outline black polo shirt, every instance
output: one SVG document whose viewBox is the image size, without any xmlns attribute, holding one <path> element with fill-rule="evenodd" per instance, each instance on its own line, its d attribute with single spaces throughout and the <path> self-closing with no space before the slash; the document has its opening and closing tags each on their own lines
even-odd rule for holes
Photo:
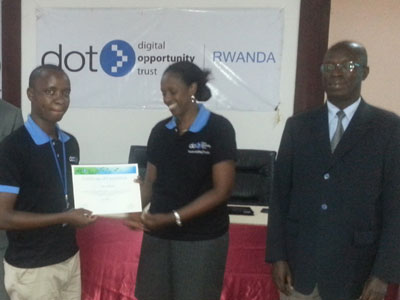
<svg viewBox="0 0 400 300">
<path fill-rule="evenodd" d="M 14 209 L 16 210 L 37 213 L 59 213 L 73 206 L 73 193 L 72 188 L 71 165 L 79 163 L 79 147 L 77 141 L 73 136 L 58 129 L 58 140 L 53 143 L 47 134 L 36 125 L 30 117 L 23 127 L 21 127 L 6 138 L 0 145 L 0 192 L 14 193 L 18 195 Z M 78 250 L 75 237 L 75 229 L 68 225 L 61 224 L 38 229 L 19 231 L 7 231 L 9 243 L 4 259 L 11 265 L 22 268 L 28 268 L 41 267 L 61 262 L 73 256 Z M 64 174 L 64 159 L 62 142 L 64 142 L 65 152 L 68 204 L 65 198 L 64 187 L 60 174 Z M 58 157 L 60 170 L 54 158 Z M 50 142 L 54 147 L 54 154 Z"/>
<path fill-rule="evenodd" d="M 195 121 L 187 132 L 180 136 L 177 131 L 174 117 L 159 122 L 153 129 L 149 138 L 147 150 L 148 160 L 157 167 L 157 177 L 153 185 L 153 191 L 150 210 L 151 213 L 168 213 L 188 204 L 213 187 L 212 174 L 213 165 L 222 161 L 236 159 L 236 149 L 235 132 L 230 122 L 222 116 L 212 113 L 206 109 L 203 105 L 199 105 L 199 112 Z M 159 231 L 149 233 L 162 238 L 178 240 L 203 240 L 216 238 L 227 232 L 229 225 L 229 217 L 226 202 L 206 214 L 184 223 L 182 227 L 172 226 Z"/>
</svg>

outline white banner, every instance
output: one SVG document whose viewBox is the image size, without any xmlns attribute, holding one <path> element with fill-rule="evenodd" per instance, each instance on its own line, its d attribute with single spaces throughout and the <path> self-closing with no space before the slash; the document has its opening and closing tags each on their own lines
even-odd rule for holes
<svg viewBox="0 0 400 300">
<path fill-rule="evenodd" d="M 209 84 L 214 98 L 206 105 L 211 108 L 226 110 L 259 111 L 273 111 L 279 104 L 283 30 L 283 10 L 274 8 L 242 9 L 217 9 L 203 10 L 162 8 L 158 9 L 129 9 L 41 8 L 36 10 L 37 16 L 37 64 L 50 63 L 61 65 L 70 76 L 72 85 L 71 106 L 85 108 L 118 108 L 151 109 L 165 108 L 160 91 L 160 81 L 162 73 L 169 64 L 181 60 L 189 60 L 204 68 L 211 70 L 212 78 Z"/>
</svg>

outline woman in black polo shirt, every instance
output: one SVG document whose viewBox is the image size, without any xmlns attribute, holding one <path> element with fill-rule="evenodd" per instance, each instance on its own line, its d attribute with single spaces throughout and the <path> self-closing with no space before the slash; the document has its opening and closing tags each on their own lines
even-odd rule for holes
<svg viewBox="0 0 400 300">
<path fill-rule="evenodd" d="M 189 62 L 179 62 L 169 66 L 164 72 L 161 82 L 161 90 L 164 102 L 172 114 L 170 118 L 161 121 L 153 128 L 148 141 L 147 150 L 148 162 L 145 180 L 142 185 L 142 195 L 143 207 L 150 203 L 149 210 L 140 215 L 132 214 L 127 224 L 137 228 L 138 222 L 145 231 L 137 277 L 135 295 L 140 300 L 207 300 L 220 299 L 228 246 L 228 236 L 229 218 L 226 204 L 234 184 L 236 147 L 234 130 L 230 122 L 222 116 L 212 113 L 197 101 L 207 101 L 211 96 L 211 91 L 206 85 L 210 73 Z"/>
</svg>

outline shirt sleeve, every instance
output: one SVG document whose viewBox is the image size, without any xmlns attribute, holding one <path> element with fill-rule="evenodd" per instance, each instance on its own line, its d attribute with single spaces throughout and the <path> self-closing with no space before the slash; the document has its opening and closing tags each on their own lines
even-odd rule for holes
<svg viewBox="0 0 400 300">
<path fill-rule="evenodd" d="M 23 162 L 23 160 L 20 155 L 20 150 L 19 152 L 12 139 L 8 139 L 0 144 L 0 192 L 5 192 L 9 193 L 18 194 L 20 186 Z"/>
<path fill-rule="evenodd" d="M 159 139 L 159 127 L 157 124 L 151 131 L 148 141 L 146 151 L 147 151 L 146 156 L 147 154 L 147 161 L 153 164 L 153 165 L 157 165 L 157 161 L 156 160 L 159 155 L 158 156 L 156 152 L 157 150 L 157 142 Z"/>
<path fill-rule="evenodd" d="M 226 119 L 222 117 L 215 127 L 214 132 L 212 155 L 213 164 L 226 160 L 236 160 L 236 156 L 237 148 L 236 144 L 235 131 L 231 123 Z"/>
</svg>

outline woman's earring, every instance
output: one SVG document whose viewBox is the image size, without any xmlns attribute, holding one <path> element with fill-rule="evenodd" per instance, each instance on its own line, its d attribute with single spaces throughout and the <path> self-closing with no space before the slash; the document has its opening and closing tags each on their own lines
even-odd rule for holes
<svg viewBox="0 0 400 300">
<path fill-rule="evenodd" d="M 194 95 L 191 96 L 191 101 L 192 103 L 196 103 L 196 99 Z"/>
</svg>

